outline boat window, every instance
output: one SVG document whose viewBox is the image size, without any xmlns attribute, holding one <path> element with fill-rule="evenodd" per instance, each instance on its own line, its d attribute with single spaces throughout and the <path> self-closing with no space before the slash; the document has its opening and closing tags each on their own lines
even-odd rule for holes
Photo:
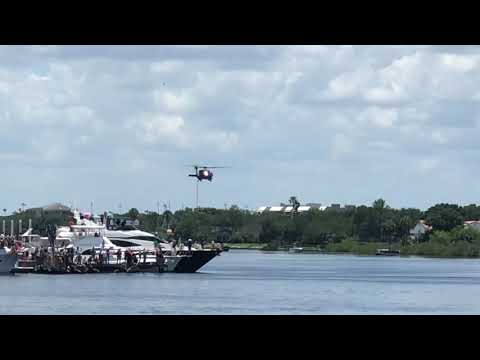
<svg viewBox="0 0 480 360">
<path fill-rule="evenodd" d="M 110 240 L 113 244 L 121 247 L 125 247 L 142 246 L 140 245 L 129 241 L 119 240 Z"/>
<path fill-rule="evenodd" d="M 155 237 L 151 236 L 136 236 L 132 237 L 128 237 L 128 239 L 141 240 L 154 241 L 155 239 Z"/>
</svg>

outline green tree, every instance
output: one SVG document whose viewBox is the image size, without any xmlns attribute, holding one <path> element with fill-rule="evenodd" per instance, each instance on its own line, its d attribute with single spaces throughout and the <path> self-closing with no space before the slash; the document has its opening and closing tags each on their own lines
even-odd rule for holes
<svg viewBox="0 0 480 360">
<path fill-rule="evenodd" d="M 132 208 L 128 211 L 127 215 L 129 218 L 135 220 L 139 218 L 139 212 L 136 208 Z"/>
<path fill-rule="evenodd" d="M 380 198 L 380 199 L 375 200 L 372 205 L 373 208 L 377 210 L 382 211 L 387 207 L 385 200 L 384 200 Z"/>
<path fill-rule="evenodd" d="M 298 213 L 298 209 L 300 205 L 300 203 L 297 199 L 296 196 L 291 196 L 289 200 L 290 205 L 293 207 L 291 214 L 292 217 Z"/>
<path fill-rule="evenodd" d="M 451 230 L 460 225 L 462 225 L 464 220 L 458 205 L 446 204 L 438 204 L 426 210 L 426 222 L 433 227 L 433 230 L 443 230 L 447 231 Z"/>
<path fill-rule="evenodd" d="M 392 240 L 394 234 L 396 229 L 396 225 L 394 221 L 391 219 L 387 219 L 387 220 L 383 222 L 381 226 L 382 226 L 383 235 L 389 239 L 389 241 Z"/>
<path fill-rule="evenodd" d="M 401 240 L 405 243 L 408 238 L 410 231 L 414 226 L 414 224 L 412 220 L 409 216 L 401 216 L 398 220 L 397 224 L 396 225 L 397 233 Z"/>
</svg>

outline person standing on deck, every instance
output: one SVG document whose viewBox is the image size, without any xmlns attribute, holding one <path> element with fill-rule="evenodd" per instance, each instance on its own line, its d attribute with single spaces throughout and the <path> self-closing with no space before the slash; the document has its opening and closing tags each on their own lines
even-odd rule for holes
<svg viewBox="0 0 480 360">
<path fill-rule="evenodd" d="M 127 249 L 125 253 L 125 257 L 127 268 L 131 266 L 131 254 L 130 249 Z"/>
<path fill-rule="evenodd" d="M 117 263 L 118 265 L 121 259 L 122 253 L 121 254 L 121 249 L 118 249 L 116 254 L 117 256 Z"/>
<path fill-rule="evenodd" d="M 163 254 L 161 247 L 157 247 L 155 250 L 156 254 L 156 261 L 158 266 L 163 268 L 164 263 L 164 259 Z"/>
<path fill-rule="evenodd" d="M 188 251 L 191 256 L 191 252 L 192 244 L 193 242 L 191 238 L 189 238 L 187 244 L 188 242 Z"/>
</svg>

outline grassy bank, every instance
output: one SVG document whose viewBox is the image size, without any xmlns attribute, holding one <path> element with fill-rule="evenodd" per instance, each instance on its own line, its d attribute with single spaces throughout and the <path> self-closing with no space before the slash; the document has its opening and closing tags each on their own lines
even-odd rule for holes
<svg viewBox="0 0 480 360">
<path fill-rule="evenodd" d="M 268 244 L 264 243 L 229 243 L 225 245 L 227 246 L 231 249 L 253 250 L 260 250 Z"/>
<path fill-rule="evenodd" d="M 480 257 L 480 244 L 472 243 L 465 241 L 460 241 L 455 243 L 443 244 L 432 241 L 421 243 L 401 245 L 399 244 L 391 244 L 378 242 L 372 243 L 362 243 L 351 240 L 345 240 L 339 243 L 328 244 L 323 251 L 329 253 L 351 253 L 361 255 L 374 255 L 379 248 L 389 248 L 395 250 L 400 250 L 401 255 L 436 257 L 449 258 L 476 258 Z"/>
<path fill-rule="evenodd" d="M 328 244 L 324 247 L 314 246 L 302 246 L 305 252 L 340 253 L 350 253 L 358 255 L 375 255 L 377 249 L 382 248 L 388 248 L 401 251 L 401 255 L 420 256 L 446 258 L 476 258 L 480 257 L 480 245 L 466 241 L 444 244 L 432 241 L 422 243 L 402 245 L 398 244 L 390 244 L 382 242 L 369 242 L 363 243 L 351 239 L 347 239 L 341 242 Z M 245 249 L 271 251 L 288 251 L 289 247 L 280 247 L 265 243 L 231 243 L 227 245 L 232 249 Z"/>
</svg>

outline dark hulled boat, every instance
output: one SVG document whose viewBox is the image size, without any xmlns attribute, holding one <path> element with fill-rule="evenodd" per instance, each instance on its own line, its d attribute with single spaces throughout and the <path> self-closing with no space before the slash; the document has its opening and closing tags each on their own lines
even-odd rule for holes
<svg viewBox="0 0 480 360">
<path fill-rule="evenodd" d="M 181 251 L 179 255 L 185 255 L 179 262 L 176 267 L 174 271 L 177 273 L 193 273 L 197 271 L 215 257 L 219 255 L 221 252 L 220 250 L 210 249 L 204 249 L 200 250 L 193 250 L 189 253 L 188 251 Z"/>
</svg>

